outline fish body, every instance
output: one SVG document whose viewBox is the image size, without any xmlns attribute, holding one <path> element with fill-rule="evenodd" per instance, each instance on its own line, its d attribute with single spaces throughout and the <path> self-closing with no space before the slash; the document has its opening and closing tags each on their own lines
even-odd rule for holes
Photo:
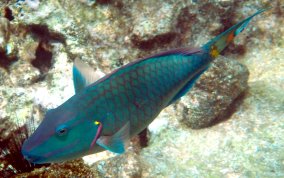
<svg viewBox="0 0 284 178">
<path fill-rule="evenodd" d="M 57 108 L 47 112 L 43 121 L 29 139 L 25 141 L 22 148 L 22 152 L 26 159 L 37 164 L 52 162 L 59 162 L 76 158 L 105 150 L 109 150 L 116 153 L 124 153 L 127 140 L 145 129 L 158 115 L 164 108 L 173 103 L 189 91 L 196 81 L 209 66 L 214 59 L 248 24 L 251 18 L 265 10 L 261 10 L 232 27 L 215 38 L 200 48 L 187 48 L 177 49 L 157 54 L 128 64 L 120 68 L 100 79 L 96 81 L 91 77 L 95 75 L 81 61 L 75 61 L 73 72 L 74 85 L 76 94 L 69 99 Z"/>
</svg>

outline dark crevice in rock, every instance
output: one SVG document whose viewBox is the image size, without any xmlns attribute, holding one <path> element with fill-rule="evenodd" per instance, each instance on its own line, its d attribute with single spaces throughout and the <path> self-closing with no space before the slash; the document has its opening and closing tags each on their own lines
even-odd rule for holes
<svg viewBox="0 0 284 178">
<path fill-rule="evenodd" d="M 113 5 L 117 8 L 120 9 L 124 9 L 125 6 L 124 6 L 123 2 L 118 0 L 119 1 L 115 1 Z"/>
<path fill-rule="evenodd" d="M 176 39 L 177 35 L 177 33 L 173 32 L 168 33 L 159 35 L 156 36 L 151 39 L 147 40 L 141 40 L 137 35 L 133 35 L 131 39 L 132 43 L 136 47 L 143 50 L 150 50 L 154 49 L 158 47 L 160 48 L 170 43 Z"/>
<path fill-rule="evenodd" d="M 52 64 L 52 55 L 53 57 L 52 51 L 52 47 L 51 42 L 59 42 L 65 45 L 66 45 L 66 40 L 65 36 L 59 33 L 49 30 L 47 25 L 35 24 L 31 24 L 27 26 L 27 31 L 40 41 L 38 46 L 36 50 L 36 55 L 35 53 L 36 58 L 30 63 L 35 67 L 38 68 L 42 74 L 47 73 L 50 68 L 51 68 Z"/>
<path fill-rule="evenodd" d="M 27 26 L 28 33 L 29 32 L 41 41 L 44 42 L 59 42 L 65 45 L 66 44 L 66 40 L 65 36 L 59 33 L 49 30 L 47 25 L 37 24 L 31 24 Z"/>
<path fill-rule="evenodd" d="M 4 8 L 4 17 L 8 19 L 10 21 L 14 20 L 14 17 L 11 9 L 7 6 L 7 7 Z"/>
<path fill-rule="evenodd" d="M 148 131 L 147 128 L 145 129 L 137 135 L 139 135 L 139 141 L 141 148 L 147 147 L 148 145 L 148 139 L 147 135 Z"/>
<path fill-rule="evenodd" d="M 111 5 L 119 9 L 123 9 L 124 7 L 124 5 L 122 1 L 120 0 L 97 0 L 96 3 L 96 4 L 105 5 Z"/>
<path fill-rule="evenodd" d="M 8 56 L 7 57 L 6 52 L 5 50 L 1 50 L 0 48 L 0 67 L 1 67 L 7 70 L 8 72 L 9 70 L 9 66 L 13 63 L 17 61 L 19 59 L 15 56 Z"/>
<path fill-rule="evenodd" d="M 113 0 L 96 0 L 96 3 L 101 4 L 109 4 L 113 2 Z"/>
<path fill-rule="evenodd" d="M 36 50 L 36 54 L 34 55 L 37 57 L 33 60 L 32 60 L 31 64 L 35 67 L 39 69 L 41 73 L 46 73 L 51 68 L 52 64 L 52 52 L 51 47 L 48 43 L 40 42 Z"/>
</svg>

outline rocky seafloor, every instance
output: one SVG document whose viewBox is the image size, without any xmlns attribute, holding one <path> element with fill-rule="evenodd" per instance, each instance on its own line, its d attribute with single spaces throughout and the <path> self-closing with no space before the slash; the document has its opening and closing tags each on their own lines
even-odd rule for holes
<svg viewBox="0 0 284 178">
<path fill-rule="evenodd" d="M 284 177 L 284 27 L 284 3 L 280 0 L 273 1 L 263 0 L 233 1 L 216 0 L 210 1 L 176 0 L 145 0 L 141 1 L 127 0 L 68 0 L 6 0 L 0 2 L 0 177 L 151 177 Z M 264 7 L 273 8 L 254 18 L 246 30 L 222 54 L 203 75 L 189 93 L 174 104 L 164 109 L 148 128 L 147 136 L 133 138 L 126 154 L 118 155 L 106 152 L 88 156 L 81 159 L 59 164 L 31 165 L 22 158 L 20 151 L 21 143 L 35 128 L 25 128 L 25 125 L 37 125 L 46 111 L 59 105 L 74 94 L 71 73 L 74 59 L 78 58 L 87 63 L 96 70 L 107 73 L 136 59 L 169 49 L 190 46 L 200 46 L 239 21 Z M 149 141 L 141 145 L 141 138 Z"/>
</svg>

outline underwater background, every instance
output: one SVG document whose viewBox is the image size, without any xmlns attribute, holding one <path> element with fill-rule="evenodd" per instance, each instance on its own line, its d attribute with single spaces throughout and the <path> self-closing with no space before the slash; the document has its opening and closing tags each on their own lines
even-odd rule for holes
<svg viewBox="0 0 284 178">
<path fill-rule="evenodd" d="M 47 0 L 1 0 L 0 6 L 0 177 L 135 177 L 284 177 L 284 27 L 283 1 L 254 0 L 242 1 L 213 0 L 209 1 L 188 0 Z M 58 106 L 74 94 L 72 75 L 73 61 L 78 58 L 96 70 L 106 74 L 121 66 L 137 59 L 170 49 L 191 46 L 200 46 L 238 22 L 251 15 L 265 6 L 273 8 L 255 17 L 249 25 L 222 54 L 202 76 L 188 94 L 172 105 L 163 110 L 148 128 L 148 132 L 144 132 L 132 139 L 126 154 L 117 155 L 107 151 L 64 163 L 37 165 L 33 165 L 24 160 L 20 151 L 22 142 L 31 134 L 40 122 L 47 110 Z"/>
</svg>

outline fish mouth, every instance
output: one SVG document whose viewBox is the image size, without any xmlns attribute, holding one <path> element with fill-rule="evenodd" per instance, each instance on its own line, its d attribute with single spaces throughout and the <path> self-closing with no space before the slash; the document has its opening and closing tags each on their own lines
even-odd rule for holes
<svg viewBox="0 0 284 178">
<path fill-rule="evenodd" d="M 27 139 L 23 144 L 21 150 L 22 154 L 27 161 L 34 164 L 43 164 L 50 163 L 61 162 L 66 159 L 70 157 L 71 156 L 65 153 L 64 155 L 64 151 L 66 150 L 70 150 L 73 147 L 79 143 L 79 138 L 72 143 L 70 144 L 55 150 L 52 150 L 48 152 L 44 152 L 42 153 L 38 152 L 39 150 L 34 148 L 34 146 L 31 146 L 30 141 L 29 143 Z"/>
<path fill-rule="evenodd" d="M 21 150 L 22 154 L 27 161 L 34 164 L 43 164 L 44 157 L 42 156 L 38 156 L 40 155 L 33 154 L 29 151 L 26 150 L 28 150 L 26 144 L 27 146 L 26 142 L 26 140 L 23 145 Z"/>
<path fill-rule="evenodd" d="M 43 164 L 42 160 L 43 162 L 43 157 L 41 156 L 36 155 L 32 154 L 29 153 L 24 150 L 22 150 L 22 153 L 25 159 L 29 162 L 35 164 Z"/>
</svg>

